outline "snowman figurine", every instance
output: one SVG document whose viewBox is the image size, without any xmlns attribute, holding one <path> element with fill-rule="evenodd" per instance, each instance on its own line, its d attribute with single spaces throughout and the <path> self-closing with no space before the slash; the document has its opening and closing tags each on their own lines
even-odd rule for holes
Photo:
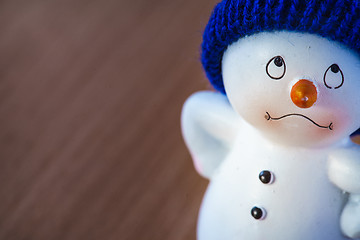
<svg viewBox="0 0 360 240">
<path fill-rule="evenodd" d="M 191 153 L 197 172 L 210 180 L 200 211 L 197 234 L 199 240 L 340 240 L 360 238 L 360 147 L 352 142 L 350 137 L 360 126 L 360 1 L 336 0 L 321 1 L 301 0 L 224 0 L 215 7 L 204 33 L 202 48 L 202 62 L 208 78 L 217 91 L 206 91 L 195 93 L 185 103 L 182 114 L 182 129 L 185 141 Z"/>
</svg>

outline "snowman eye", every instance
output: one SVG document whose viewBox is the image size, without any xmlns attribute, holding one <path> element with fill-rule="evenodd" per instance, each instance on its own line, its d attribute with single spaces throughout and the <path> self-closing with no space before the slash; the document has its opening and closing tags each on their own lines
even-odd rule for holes
<svg viewBox="0 0 360 240">
<path fill-rule="evenodd" d="M 326 71 L 324 75 L 324 83 L 327 88 L 332 89 L 337 89 L 341 87 L 343 85 L 344 81 L 344 76 L 342 71 L 338 65 L 336 64 L 332 64 Z"/>
<path fill-rule="evenodd" d="M 282 78 L 285 74 L 286 70 L 286 65 L 284 59 L 280 56 L 276 56 L 272 58 L 271 58 L 267 64 L 266 67 L 266 72 L 269 77 L 273 79 L 278 80 Z"/>
</svg>

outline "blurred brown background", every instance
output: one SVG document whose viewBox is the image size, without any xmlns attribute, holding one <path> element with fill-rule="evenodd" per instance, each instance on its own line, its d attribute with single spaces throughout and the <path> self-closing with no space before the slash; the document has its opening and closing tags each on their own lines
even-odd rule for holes
<svg viewBox="0 0 360 240">
<path fill-rule="evenodd" d="M 67 0 L 25 1 L 0 1 L 0 208 L 0 240 L 14 240 L 119 239 L 124 240 L 195 239 L 197 214 L 207 182 L 195 172 L 191 159 L 181 137 L 180 124 L 181 105 L 192 92 L 208 88 L 199 60 L 199 48 L 202 32 L 216 0 Z"/>
</svg>

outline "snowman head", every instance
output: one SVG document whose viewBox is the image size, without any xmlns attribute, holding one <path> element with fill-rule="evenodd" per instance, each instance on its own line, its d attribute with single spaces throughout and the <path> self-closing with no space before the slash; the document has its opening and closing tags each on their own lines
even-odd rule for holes
<svg viewBox="0 0 360 240">
<path fill-rule="evenodd" d="M 265 32 L 242 38 L 228 47 L 223 56 L 222 65 L 224 84 L 229 101 L 237 112 L 247 121 L 258 129 L 273 141 L 288 145 L 303 146 L 307 147 L 331 144 L 349 135 L 360 126 L 360 59 L 356 53 L 337 43 L 315 35 L 305 33 L 285 32 Z"/>
<path fill-rule="evenodd" d="M 226 94 L 233 107 L 245 120 L 258 129 L 268 138 L 283 145 L 312 147 L 329 145 L 346 137 L 360 127 L 360 60 L 359 56 L 360 46 L 360 31 L 354 29 L 360 28 L 360 18 L 354 11 L 360 11 L 360 5 L 355 1 L 284 1 L 275 4 L 268 1 L 256 1 L 230 0 L 219 3 L 215 9 L 204 34 L 202 61 L 210 81 L 216 89 Z"/>
</svg>

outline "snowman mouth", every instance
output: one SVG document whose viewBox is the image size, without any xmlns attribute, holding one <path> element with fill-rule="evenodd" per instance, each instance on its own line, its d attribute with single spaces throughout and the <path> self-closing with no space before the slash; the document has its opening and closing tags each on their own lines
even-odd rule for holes
<svg viewBox="0 0 360 240">
<path fill-rule="evenodd" d="M 332 130 L 333 130 L 333 125 L 332 121 L 328 126 L 321 125 L 315 122 L 315 121 L 308 117 L 304 115 L 295 113 L 287 114 L 277 118 L 273 117 L 267 112 L 266 111 L 265 119 L 269 121 L 272 120 L 280 120 L 287 117 L 293 116 L 302 117 L 308 120 L 318 127 L 321 128 Z"/>
</svg>

